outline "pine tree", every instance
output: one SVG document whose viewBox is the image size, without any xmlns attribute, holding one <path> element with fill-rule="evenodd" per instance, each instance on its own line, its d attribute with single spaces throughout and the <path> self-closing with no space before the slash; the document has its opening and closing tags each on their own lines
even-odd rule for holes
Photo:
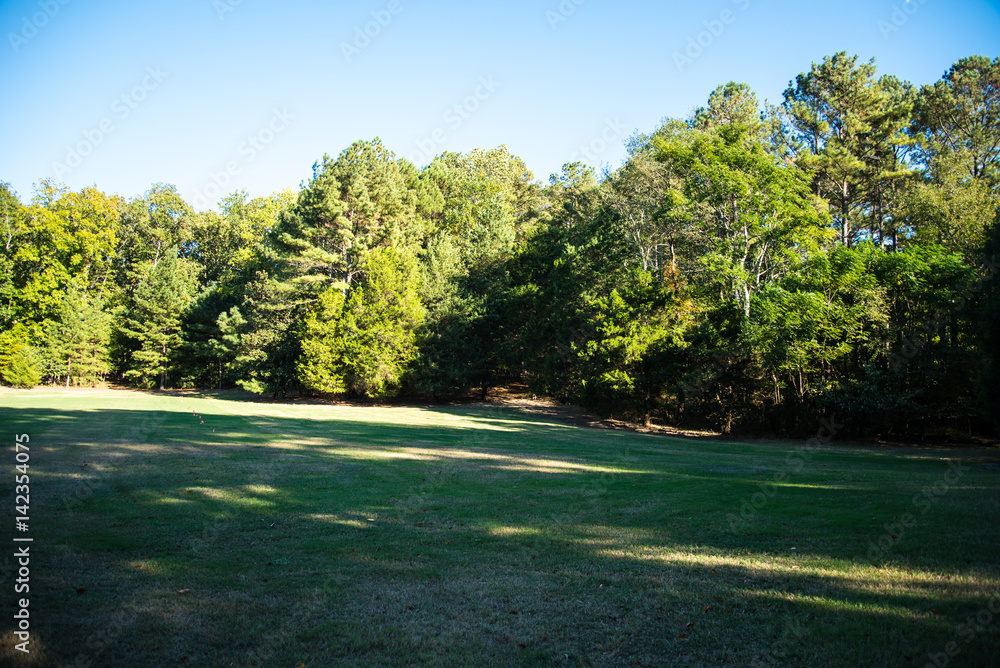
<svg viewBox="0 0 1000 668">
<path fill-rule="evenodd" d="M 15 387 L 28 388 L 35 386 L 42 380 L 42 370 L 38 355 L 31 345 L 32 336 L 29 330 L 23 323 L 18 323 L 10 329 L 0 333 L 0 376 L 9 384 Z"/>
<path fill-rule="evenodd" d="M 227 312 L 220 313 L 216 321 L 217 330 L 214 336 L 208 340 L 208 348 L 216 359 L 218 366 L 218 389 L 222 390 L 224 370 L 229 370 L 238 362 L 237 355 L 240 345 L 241 331 L 246 322 L 240 313 L 239 308 L 234 306 Z"/>
<path fill-rule="evenodd" d="M 302 356 L 298 365 L 300 379 L 308 389 L 330 393 L 348 392 L 367 397 L 390 396 L 399 390 L 403 375 L 416 355 L 416 328 L 423 316 L 418 294 L 416 262 L 392 247 L 371 252 L 365 267 L 364 281 L 354 287 L 346 298 L 341 291 L 331 288 L 321 295 L 318 305 L 305 320 L 302 338 Z"/>
<path fill-rule="evenodd" d="M 59 295 L 55 316 L 45 322 L 46 355 L 50 364 L 50 370 L 57 375 L 65 374 L 65 386 L 69 388 L 72 378 L 76 379 L 77 385 L 97 385 L 110 369 L 107 360 L 111 329 L 111 315 L 105 312 L 101 300 L 88 297 L 84 294 L 72 288 Z"/>
<path fill-rule="evenodd" d="M 160 390 L 165 388 L 166 375 L 174 366 L 174 354 L 183 341 L 180 333 L 182 317 L 191 300 L 195 285 L 193 269 L 185 262 L 177 257 L 177 249 L 169 250 L 158 262 L 149 267 L 145 277 L 137 287 L 132 304 L 124 315 L 121 330 L 138 343 L 138 349 L 131 354 L 131 368 L 125 373 L 126 377 L 147 382 L 158 377 Z"/>
<path fill-rule="evenodd" d="M 831 214 L 838 228 L 841 243 L 851 245 L 864 228 L 882 231 L 888 213 L 882 205 L 885 198 L 883 191 L 906 172 L 901 160 L 901 147 L 909 142 L 904 133 L 913 98 L 910 86 L 892 77 L 875 78 L 876 69 L 873 61 L 858 64 L 858 58 L 841 52 L 812 65 L 811 71 L 796 76 L 795 85 L 786 89 L 784 106 L 802 149 L 796 163 L 812 176 L 814 192 L 829 201 Z"/>
</svg>

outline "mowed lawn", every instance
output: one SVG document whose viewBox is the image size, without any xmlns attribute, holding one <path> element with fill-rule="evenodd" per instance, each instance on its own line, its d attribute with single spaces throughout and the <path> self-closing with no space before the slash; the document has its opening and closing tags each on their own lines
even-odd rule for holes
<svg viewBox="0 0 1000 668">
<path fill-rule="evenodd" d="M 522 410 L 488 405 L 384 407 L 257 403 L 231 395 L 40 390 L 0 390 L 0 422 L 5 442 L 0 489 L 5 519 L 1 539 L 14 546 L 14 433 L 30 434 L 31 654 L 15 651 L 13 547 L 4 550 L 0 665 L 79 666 L 199 666 L 615 665 L 1000 666 L 1000 451 L 993 449 L 891 448 L 829 444 L 810 450 L 800 442 L 745 443 L 675 438 L 578 426 Z"/>
</svg>

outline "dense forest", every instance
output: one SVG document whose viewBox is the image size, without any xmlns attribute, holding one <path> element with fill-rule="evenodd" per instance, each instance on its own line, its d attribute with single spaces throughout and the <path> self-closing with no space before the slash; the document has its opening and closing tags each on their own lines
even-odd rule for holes
<svg viewBox="0 0 1000 668">
<path fill-rule="evenodd" d="M 723 84 L 688 118 L 667 118 L 649 133 L 630 136 L 625 164 L 601 174 L 581 163 L 567 164 L 543 184 L 505 147 L 439 155 L 422 170 L 375 140 L 356 142 L 334 158 L 324 154 L 301 189 L 253 199 L 242 191 L 226 195 L 216 211 L 196 213 L 172 185 L 155 184 L 141 197 L 127 199 L 90 187 L 74 192 L 51 181 L 40 181 L 29 204 L 0 183 L 0 375 L 8 385 L 96 386 L 110 382 L 157 388 L 242 388 L 256 393 L 334 395 L 356 398 L 485 396 L 501 384 L 523 383 L 533 392 L 634 421 L 710 426 L 728 432 L 811 435 L 821 420 L 836 420 L 840 434 L 979 435 L 1000 425 L 1000 287 L 995 268 L 1000 245 L 1000 58 L 964 57 L 933 84 L 919 86 L 876 71 L 875 64 L 839 52 L 794 78 L 779 105 L 762 104 L 744 83 Z"/>
</svg>

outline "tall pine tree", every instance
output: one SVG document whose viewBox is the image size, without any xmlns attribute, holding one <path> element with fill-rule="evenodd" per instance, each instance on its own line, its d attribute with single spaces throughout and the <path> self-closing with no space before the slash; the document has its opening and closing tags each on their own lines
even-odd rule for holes
<svg viewBox="0 0 1000 668">
<path fill-rule="evenodd" d="M 138 349 L 132 351 L 129 370 L 125 372 L 125 377 L 146 382 L 158 378 L 160 390 L 164 389 L 167 374 L 175 364 L 174 353 L 182 344 L 181 329 L 182 317 L 192 298 L 195 288 L 195 269 L 178 257 L 176 248 L 169 249 L 155 264 L 149 265 L 145 278 L 140 282 L 128 310 L 123 314 L 121 330 L 138 344 Z"/>
</svg>

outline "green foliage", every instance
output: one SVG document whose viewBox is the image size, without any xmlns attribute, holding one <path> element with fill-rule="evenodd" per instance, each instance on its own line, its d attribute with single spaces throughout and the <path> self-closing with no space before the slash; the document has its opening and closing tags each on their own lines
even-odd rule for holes
<svg viewBox="0 0 1000 668">
<path fill-rule="evenodd" d="M 658 157 L 678 180 L 678 186 L 670 188 L 667 198 L 670 216 L 679 218 L 688 229 L 692 241 L 701 251 L 696 261 L 706 273 L 704 288 L 716 287 L 721 294 L 730 295 L 748 317 L 753 295 L 768 283 L 784 275 L 798 254 L 815 252 L 826 239 L 826 218 L 809 192 L 807 177 L 793 166 L 777 164 L 767 152 L 761 140 L 751 136 L 740 125 L 730 125 L 715 131 L 686 131 L 669 138 L 657 137 L 653 142 L 658 150 Z"/>
<path fill-rule="evenodd" d="M 30 388 L 40 383 L 43 376 L 41 366 L 36 352 L 31 345 L 32 337 L 31 333 L 25 325 L 18 323 L 8 330 L 0 333 L 0 375 L 8 385 L 23 388 Z"/>
<path fill-rule="evenodd" d="M 421 227 L 416 216 L 416 197 L 409 191 L 402 166 L 377 138 L 370 142 L 357 142 L 333 160 L 326 156 L 313 166 L 313 178 L 300 193 L 297 202 L 283 215 L 274 236 L 274 244 L 281 253 L 290 288 L 311 298 L 329 287 L 350 287 L 362 272 L 369 253 L 380 247 L 410 248 L 419 240 Z"/>
<path fill-rule="evenodd" d="M 242 297 L 239 310 L 247 322 L 241 334 L 237 357 L 239 373 L 235 382 L 240 388 L 256 393 L 270 392 L 276 397 L 284 396 L 289 388 L 298 381 L 296 364 L 301 354 L 300 340 L 295 331 L 305 307 L 302 303 L 287 300 L 288 290 L 287 285 L 272 277 L 264 270 L 258 269 L 240 289 Z"/>
<path fill-rule="evenodd" d="M 218 288 L 207 288 L 192 301 L 183 318 L 182 331 L 184 350 L 180 367 L 185 380 L 200 386 L 211 384 L 222 390 L 224 382 L 232 380 L 246 359 L 241 353 L 242 336 L 248 323 L 241 313 L 238 306 L 231 305 Z"/>
<path fill-rule="evenodd" d="M 896 239 L 896 229 L 890 222 L 889 210 L 884 206 L 884 196 L 906 172 L 903 162 L 903 149 L 909 141 L 904 132 L 909 121 L 914 95 L 910 86 L 892 77 L 877 79 L 874 61 L 859 64 L 857 57 L 841 52 L 812 65 L 810 71 L 797 76 L 794 84 L 785 91 L 784 109 L 791 123 L 795 143 L 798 148 L 797 164 L 811 175 L 815 191 L 828 201 L 843 244 L 848 245 L 858 240 L 862 230 L 867 228 L 869 237 Z"/>
<path fill-rule="evenodd" d="M 191 221 L 192 244 L 188 253 L 188 257 L 196 257 L 202 269 L 201 283 L 205 284 L 236 280 L 246 267 L 254 262 L 269 232 L 277 227 L 280 216 L 295 202 L 295 194 L 289 190 L 266 197 L 250 198 L 244 190 L 234 193 L 224 198 L 220 204 L 220 213 L 209 212 L 192 216 Z"/>
<path fill-rule="evenodd" d="M 24 242 L 24 236 L 27 230 L 26 212 L 15 194 L 7 183 L 0 181 L 0 233 L 3 243 L 0 249 L 0 327 L 5 329 L 12 326 L 20 304 L 19 284 L 24 279 L 16 273 L 15 257 L 18 246 Z"/>
<path fill-rule="evenodd" d="M 599 175 L 584 163 L 568 163 L 543 186 L 506 147 L 439 155 L 423 170 L 396 156 L 377 139 L 356 142 L 333 158 L 325 154 L 302 189 L 253 199 L 242 191 L 224 197 L 217 212 L 195 213 L 171 184 L 157 184 L 129 202 L 88 187 L 76 192 L 44 180 L 27 207 L 0 182 L 0 370 L 24 385 L 36 378 L 94 385 L 110 374 L 134 383 L 246 389 L 281 396 L 303 390 L 377 399 L 403 392 L 435 397 L 486 393 L 504 383 L 526 383 L 530 390 L 622 417 L 806 435 L 824 412 L 847 418 L 855 431 L 916 429 L 997 414 L 996 284 L 981 268 L 999 249 L 995 224 L 1000 206 L 1000 59 L 962 58 L 935 84 L 917 88 L 843 52 L 825 58 L 794 78 L 780 106 L 763 105 L 746 84 L 731 82 L 714 89 L 703 108 L 628 138 L 626 162 Z"/>
<path fill-rule="evenodd" d="M 754 135 L 760 135 L 764 128 L 757 98 L 751 88 L 745 83 L 730 82 L 715 89 L 709 98 L 707 107 L 698 108 L 695 112 L 692 121 L 693 126 L 703 130 L 730 125 L 741 125 Z"/>
<path fill-rule="evenodd" d="M 108 362 L 108 347 L 111 335 L 112 316 L 104 310 L 102 300 L 95 298 L 87 298 L 85 294 L 71 288 L 60 295 L 52 318 L 45 321 L 45 357 L 49 364 L 49 374 L 57 379 L 61 376 L 65 376 L 65 384 L 68 388 L 73 380 L 78 386 L 84 385 L 93 386 L 99 385 L 110 369 Z"/>
<path fill-rule="evenodd" d="M 421 264 L 421 300 L 427 311 L 425 319 L 417 329 L 418 353 L 407 376 L 407 383 L 415 392 L 439 398 L 448 395 L 465 393 L 484 377 L 486 364 L 483 358 L 483 350 L 473 333 L 474 325 L 482 315 L 482 310 L 476 308 L 482 300 L 465 293 L 466 266 L 451 234 L 441 231 L 430 239 Z"/>
<path fill-rule="evenodd" d="M 955 156 L 938 155 L 933 161 L 927 178 L 913 184 L 907 189 L 907 198 L 900 208 L 913 228 L 913 241 L 920 244 L 941 244 L 951 251 L 963 254 L 970 263 L 982 260 L 981 250 L 986 242 L 986 233 L 995 212 L 1000 205 L 1000 190 L 983 178 L 969 178 L 966 166 Z"/>
<path fill-rule="evenodd" d="M 419 299 L 417 269 L 414 260 L 391 247 L 369 252 L 364 270 L 364 279 L 354 287 L 346 298 L 342 291 L 332 288 L 321 295 L 317 307 L 306 317 L 301 337 L 302 356 L 298 364 L 299 377 L 306 388 L 327 393 L 345 393 L 374 398 L 391 396 L 399 390 L 403 375 L 416 353 L 416 329 L 424 315 Z"/>
<path fill-rule="evenodd" d="M 531 207 L 536 194 L 532 184 L 533 177 L 520 159 L 510 154 L 504 146 L 489 151 L 475 150 L 466 155 L 446 153 L 438 157 L 429 169 L 438 177 L 445 205 L 442 227 L 453 235 L 467 266 L 475 266 L 504 259 L 512 252 L 520 223 Z"/>
<path fill-rule="evenodd" d="M 188 262 L 178 257 L 176 249 L 168 249 L 155 264 L 147 265 L 145 276 L 136 289 L 133 301 L 123 316 L 120 326 L 122 332 L 137 343 L 137 349 L 131 354 L 130 367 L 125 373 L 125 377 L 148 384 L 158 377 L 160 390 L 165 388 L 166 375 L 176 364 L 175 354 L 182 345 L 181 330 L 182 318 L 192 298 L 195 286 L 195 270 Z"/>
<path fill-rule="evenodd" d="M 965 177 L 984 180 L 994 185 L 1000 182 L 1000 111 L 996 103 L 997 92 L 1000 88 L 1000 57 L 991 61 L 988 57 L 977 55 L 961 59 L 952 66 L 939 81 L 920 89 L 913 120 L 923 160 L 928 164 L 943 160 L 961 165 Z"/>
<path fill-rule="evenodd" d="M 42 374 L 36 362 L 27 349 L 22 349 L 11 356 L 7 365 L 0 370 L 5 381 L 11 386 L 25 389 L 29 389 L 39 384 L 42 378 Z"/>
<path fill-rule="evenodd" d="M 1000 212 L 999 210 L 989 231 L 984 251 L 987 261 L 986 273 L 982 277 L 983 283 L 977 311 L 979 349 L 982 353 L 983 361 L 978 374 L 978 391 L 981 414 L 993 426 L 995 433 L 1000 433 L 1000 264 Z"/>
<path fill-rule="evenodd" d="M 346 358 L 348 341 L 344 309 L 346 301 L 343 292 L 334 288 L 330 288 L 320 296 L 316 306 L 305 319 L 302 337 L 302 358 L 298 365 L 298 374 L 304 386 L 309 389 L 332 394 L 339 394 L 347 391 L 348 364 Z"/>
<path fill-rule="evenodd" d="M 586 308 L 591 312 L 586 328 L 593 332 L 584 345 L 574 350 L 580 374 L 580 397 L 586 406 L 608 413 L 616 413 L 647 421 L 656 409 L 661 409 L 672 380 L 662 362 L 664 352 L 683 345 L 683 332 L 690 323 L 681 296 L 650 272 L 636 269 L 628 275 L 620 288 L 613 289 L 607 297 L 597 297 L 587 301 Z"/>
<path fill-rule="evenodd" d="M 883 292 L 870 270 L 869 263 L 873 251 L 868 247 L 853 249 L 838 247 L 828 253 L 816 254 L 800 264 L 783 280 L 770 285 L 754 299 L 747 340 L 760 358 L 760 363 L 772 385 L 774 403 L 802 403 L 837 386 L 842 378 L 852 378 L 855 365 L 872 362 L 873 348 L 884 335 L 888 322 Z"/>
<path fill-rule="evenodd" d="M 40 322 L 54 313 L 63 293 L 71 286 L 95 297 L 104 297 L 114 269 L 113 261 L 116 249 L 119 209 L 122 204 L 119 199 L 107 196 L 93 188 L 86 188 L 76 194 L 49 181 L 44 181 L 38 186 L 33 204 L 4 222 L 9 225 L 7 239 L 9 280 L 17 294 L 17 306 L 11 310 L 11 318 Z"/>
</svg>

